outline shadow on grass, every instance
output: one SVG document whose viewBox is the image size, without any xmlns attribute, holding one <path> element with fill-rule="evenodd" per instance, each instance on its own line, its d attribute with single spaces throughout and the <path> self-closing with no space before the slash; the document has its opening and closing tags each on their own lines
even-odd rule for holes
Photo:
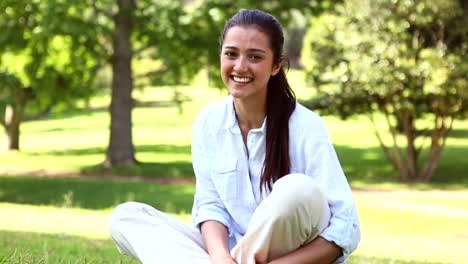
<svg viewBox="0 0 468 264">
<path fill-rule="evenodd" d="M 334 145 L 344 171 L 351 185 L 354 183 L 373 184 L 400 183 L 400 175 L 385 158 L 382 151 L 379 147 L 365 148 L 353 148 L 342 145 Z M 465 159 L 468 155 L 468 149 L 462 147 L 448 146 L 443 150 L 435 175 L 430 183 L 422 184 L 406 184 L 407 186 L 425 189 L 435 188 L 444 189 L 459 189 L 468 188 L 468 164 Z M 425 158 L 424 152 L 421 161 Z"/>
<path fill-rule="evenodd" d="M 80 170 L 82 173 L 89 174 L 104 174 L 125 175 L 130 177 L 135 176 L 141 176 L 155 178 L 173 178 L 194 179 L 194 174 L 192 164 L 191 162 L 179 161 L 174 162 L 161 163 L 155 162 L 147 162 L 134 165 L 126 167 L 117 167 L 107 168 L 100 166 L 93 166 L 85 167 Z"/>
<path fill-rule="evenodd" d="M 0 176 L 0 201 L 24 204 L 64 206 L 72 206 L 91 209 L 109 208 L 126 201 L 137 201 L 150 204 L 166 212 L 173 213 L 190 212 L 192 204 L 194 191 L 194 184 L 175 185 L 162 185 L 145 182 L 135 182 L 129 181 L 82 178 L 51 178 L 11 176 Z M 363 183 L 371 188 L 374 184 L 399 183 L 399 176 L 385 160 L 379 148 L 353 148 L 337 145 L 336 149 L 348 179 L 352 186 L 356 183 Z M 406 185 L 421 189 L 462 189 L 468 187 L 467 169 L 468 165 L 465 160 L 468 155 L 466 148 L 448 146 L 443 153 L 439 168 L 434 177 L 433 182 L 425 185 Z M 82 169 L 88 172 L 110 172 L 123 175 L 147 175 L 152 177 L 193 178 L 191 162 L 174 162 L 172 163 L 146 163 L 130 168 L 120 168 L 104 171 L 100 171 L 91 167 Z M 187 145 L 180 148 L 188 148 Z"/>
<path fill-rule="evenodd" d="M 135 146 L 135 151 L 140 153 L 144 152 L 148 152 L 164 154 L 186 154 L 190 155 L 191 151 L 191 145 L 184 145 L 156 144 L 148 144 L 146 145 L 139 145 Z M 93 147 L 91 148 L 67 149 L 61 150 L 57 150 L 41 152 L 29 152 L 26 154 L 34 156 L 41 155 L 66 156 L 91 155 L 100 154 L 106 154 L 106 148 L 102 147 Z"/>
<path fill-rule="evenodd" d="M 453 130 L 450 135 L 449 137 L 452 138 L 466 138 L 464 139 L 468 138 L 468 130 L 466 129 L 453 129 Z"/>
<path fill-rule="evenodd" d="M 174 157 L 174 161 L 170 162 L 147 162 L 127 167 L 109 168 L 104 168 L 95 164 L 81 168 L 81 172 L 88 174 L 102 175 L 107 174 L 129 176 L 142 176 L 156 178 L 166 178 L 193 179 L 194 175 L 191 162 L 189 161 L 179 160 L 181 155 L 190 155 L 190 145 L 177 145 L 161 144 L 159 145 L 143 145 L 137 146 L 137 153 L 148 152 L 157 153 L 169 157 Z M 357 187 L 366 187 L 366 185 L 385 184 L 400 184 L 400 176 L 385 158 L 382 151 L 379 147 L 363 148 L 354 148 L 344 145 L 334 145 L 344 171 L 351 185 Z M 433 188 L 444 189 L 459 189 L 468 188 L 468 164 L 465 159 L 468 155 L 468 149 L 449 145 L 444 150 L 435 175 L 431 183 L 423 184 L 403 185 L 423 189 L 429 189 Z M 102 154 L 106 151 L 102 148 L 84 148 L 45 153 L 33 153 L 30 155 L 48 155 L 60 157 L 68 155 L 71 160 L 75 156 Z"/>
<path fill-rule="evenodd" d="M 109 111 L 109 107 L 88 107 L 84 108 L 72 108 L 68 111 L 66 111 L 59 113 L 51 113 L 49 114 L 45 113 L 39 116 L 33 117 L 27 117 L 25 121 L 50 120 L 59 120 L 76 117 L 81 117 L 84 115 L 90 115 L 94 113 L 103 113 L 101 112 L 108 113 Z M 177 106 L 176 102 L 172 101 L 136 101 L 135 99 L 133 109 L 138 108 L 176 108 Z M 48 130 L 44 130 L 45 132 Z"/>
<path fill-rule="evenodd" d="M 0 179 L 0 201 L 23 204 L 40 205 L 47 205 L 69 207 L 76 207 L 90 209 L 101 209 L 113 207 L 123 202 L 130 201 L 136 201 L 146 203 L 168 213 L 190 213 L 193 201 L 194 188 L 194 184 L 168 185 L 160 185 L 143 182 L 116 181 L 80 178 L 49 178 L 27 177 L 18 177 L 2 176 Z"/>
<path fill-rule="evenodd" d="M 52 263 L 56 264 L 75 263 L 118 263 L 122 264 L 127 263 L 136 263 L 138 262 L 119 253 L 113 242 L 109 239 L 105 240 L 97 239 L 91 239 L 63 234 L 47 234 L 41 233 L 19 232 L 4 231 L 0 230 L 0 263 Z"/>
</svg>

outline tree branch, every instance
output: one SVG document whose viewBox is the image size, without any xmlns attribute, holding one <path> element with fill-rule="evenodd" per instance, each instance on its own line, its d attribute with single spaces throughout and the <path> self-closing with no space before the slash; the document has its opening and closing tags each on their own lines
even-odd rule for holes
<svg viewBox="0 0 468 264">
<path fill-rule="evenodd" d="M 411 115 L 408 111 L 402 111 L 400 115 L 400 119 L 402 120 L 404 133 L 406 137 L 407 144 L 406 148 L 407 154 L 407 166 L 408 174 L 409 178 L 413 179 L 417 174 L 417 165 L 416 163 L 418 158 L 416 149 L 414 143 L 415 143 L 414 126 L 413 119 Z"/>
<path fill-rule="evenodd" d="M 384 152 L 384 154 L 388 161 L 390 161 L 393 166 L 397 169 L 399 170 L 399 167 L 395 158 L 392 154 L 390 150 L 385 144 L 378 130 L 373 117 L 373 116 L 372 112 L 369 116 L 369 118 L 374 128 L 374 133 L 376 136 L 378 140 L 380 146 Z"/>
<path fill-rule="evenodd" d="M 417 136 L 421 136 L 422 134 L 422 141 L 420 145 L 416 148 L 416 151 L 418 155 L 418 160 L 421 156 L 420 154 L 423 149 L 426 142 L 426 140 L 428 137 L 429 136 L 428 133 L 424 132 Z M 429 131 L 430 129 L 428 128 L 426 129 L 423 130 L 425 131 Z"/>
<path fill-rule="evenodd" d="M 436 118 L 434 122 L 434 129 L 431 136 L 432 140 L 430 151 L 427 158 L 422 170 L 418 176 L 421 180 L 425 181 L 429 181 L 433 176 L 437 167 L 437 162 L 444 147 L 445 147 L 446 141 L 451 132 L 453 128 L 454 117 L 449 115 L 449 123 L 446 127 L 446 119 L 440 115 L 436 115 Z M 440 119 L 440 125 L 438 124 Z"/>
<path fill-rule="evenodd" d="M 389 118 L 389 113 L 385 104 L 384 104 L 382 108 L 385 115 L 385 117 L 389 130 L 390 130 L 393 142 L 393 148 L 395 153 L 395 157 L 397 165 L 398 170 L 402 173 L 401 175 L 406 178 L 406 174 L 407 174 L 406 168 L 404 164 L 401 151 L 398 145 L 397 139 L 397 135 L 396 131 Z"/>
</svg>

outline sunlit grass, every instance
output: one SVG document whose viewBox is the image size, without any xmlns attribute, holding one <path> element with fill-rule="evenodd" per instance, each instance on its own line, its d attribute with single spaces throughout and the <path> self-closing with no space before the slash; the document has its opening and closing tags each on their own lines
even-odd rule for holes
<svg viewBox="0 0 468 264">
<path fill-rule="evenodd" d="M 190 86 L 175 87 L 190 99 L 184 105 L 184 112 L 180 115 L 177 108 L 172 102 L 174 87 L 150 87 L 143 89 L 135 89 L 133 96 L 143 106 L 137 106 L 132 113 L 133 119 L 133 139 L 136 150 L 136 158 L 143 164 L 125 168 L 105 170 L 97 166 L 104 161 L 109 139 L 109 114 L 107 110 L 110 98 L 108 94 L 97 96 L 88 103 L 87 108 L 66 113 L 54 114 L 45 119 L 24 122 L 21 128 L 21 152 L 0 152 L 0 172 L 15 171 L 61 171 L 65 170 L 92 173 L 109 173 L 155 177 L 172 177 L 193 178 L 190 153 L 191 127 L 196 115 L 206 104 L 227 94 L 226 90 L 209 89 L 202 73 Z M 410 185 L 399 183 L 399 175 L 386 160 L 373 133 L 373 127 L 367 117 L 361 116 L 342 121 L 336 117 L 326 116 L 323 120 L 332 139 L 343 168 L 352 186 L 360 188 L 406 188 Z M 425 189 L 437 188 L 448 189 L 460 189 L 468 187 L 468 163 L 464 160 L 468 155 L 468 121 L 457 121 L 454 125 L 455 130 L 450 138 L 440 160 L 439 167 L 432 183 L 411 185 L 412 188 Z M 300 99 L 308 98 L 314 94 L 314 90 L 305 83 L 301 71 L 290 70 L 288 74 L 291 85 Z M 392 139 L 386 132 L 387 127 L 383 118 L 376 114 L 377 126 L 383 134 L 384 138 L 389 145 Z M 400 135 L 398 141 L 405 142 Z"/>
<path fill-rule="evenodd" d="M 67 235 L 68 234 L 53 234 L 30 232 L 20 232 L 4 231 L 0 230 L 0 263 L 5 264 L 79 264 L 112 263 L 120 264 L 129 263 L 136 264 L 137 262 L 126 256 L 119 254 L 115 247 L 114 243 L 109 239 L 86 238 Z"/>
<path fill-rule="evenodd" d="M 8 203 L 0 203 L 0 215 L 4 216 L 0 224 L 0 230 L 4 230 L 22 232 L 30 232 L 54 234 L 61 234 L 65 236 L 79 236 L 87 238 L 100 239 L 110 239 L 108 229 L 107 218 L 112 209 L 94 210 L 77 208 L 73 208 L 50 206 L 38 206 Z M 186 213 L 171 214 L 182 221 L 190 222 L 190 215 Z"/>
<path fill-rule="evenodd" d="M 360 191 L 354 193 L 361 220 L 362 240 L 358 249 L 351 257 L 349 263 L 354 264 L 377 263 L 462 263 L 458 260 L 468 258 L 468 253 L 465 249 L 468 231 L 468 193 L 464 191 L 408 191 L 366 192 Z M 101 263 L 105 260 L 115 263 L 119 261 L 129 261 L 127 257 L 120 256 L 110 240 L 107 225 L 107 218 L 112 208 L 96 210 L 68 208 L 66 202 L 61 206 L 37 206 L 6 203 L 0 203 L 0 231 L 0 258 L 11 256 L 17 251 L 25 258 L 39 259 L 45 256 L 50 263 L 71 263 L 87 263 L 94 257 L 93 263 Z M 190 222 L 190 215 L 186 213 L 172 215 L 186 222 Z M 29 263 L 19 260 L 17 255 L 12 263 Z M 179 186 L 170 186 L 175 192 Z M 147 194 L 143 199 L 148 199 L 151 194 Z M 134 183 L 126 182 L 130 188 Z"/>
<path fill-rule="evenodd" d="M 387 256 L 402 259 L 414 259 L 445 263 L 459 263 L 460 257 L 468 254 L 465 249 L 468 238 L 468 225 L 468 192 L 464 191 L 450 193 L 427 191 L 391 191 L 387 192 L 364 192 L 354 193 L 358 207 L 363 235 L 361 243 L 356 254 L 367 256 Z"/>
</svg>

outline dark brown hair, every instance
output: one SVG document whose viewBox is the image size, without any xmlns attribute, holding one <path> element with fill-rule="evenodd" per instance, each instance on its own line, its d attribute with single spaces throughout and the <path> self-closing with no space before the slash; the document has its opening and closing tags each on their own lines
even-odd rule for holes
<svg viewBox="0 0 468 264">
<path fill-rule="evenodd" d="M 295 108 L 296 104 L 295 96 L 287 80 L 283 66 L 278 73 L 270 78 L 268 85 L 266 112 L 267 119 L 266 146 L 265 160 L 263 166 L 263 170 L 259 186 L 267 188 L 271 191 L 273 183 L 281 177 L 290 173 L 291 164 L 289 154 L 289 119 Z M 275 17 L 269 14 L 259 10 L 241 10 L 225 23 L 224 29 L 220 38 L 220 45 L 222 46 L 226 33 L 231 27 L 238 26 L 253 26 L 268 35 L 273 53 L 273 64 L 284 62 L 283 49 L 284 37 L 282 27 Z"/>
</svg>

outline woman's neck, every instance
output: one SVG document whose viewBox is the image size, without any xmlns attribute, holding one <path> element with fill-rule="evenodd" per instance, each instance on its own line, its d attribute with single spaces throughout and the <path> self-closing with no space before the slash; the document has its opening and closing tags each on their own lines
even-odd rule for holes
<svg viewBox="0 0 468 264">
<path fill-rule="evenodd" d="M 247 132 L 252 129 L 259 128 L 261 127 L 264 121 L 266 114 L 266 102 L 259 102 L 258 100 L 254 101 L 250 101 L 242 100 L 234 98 L 234 104 L 236 115 L 237 120 L 242 131 Z"/>
</svg>

